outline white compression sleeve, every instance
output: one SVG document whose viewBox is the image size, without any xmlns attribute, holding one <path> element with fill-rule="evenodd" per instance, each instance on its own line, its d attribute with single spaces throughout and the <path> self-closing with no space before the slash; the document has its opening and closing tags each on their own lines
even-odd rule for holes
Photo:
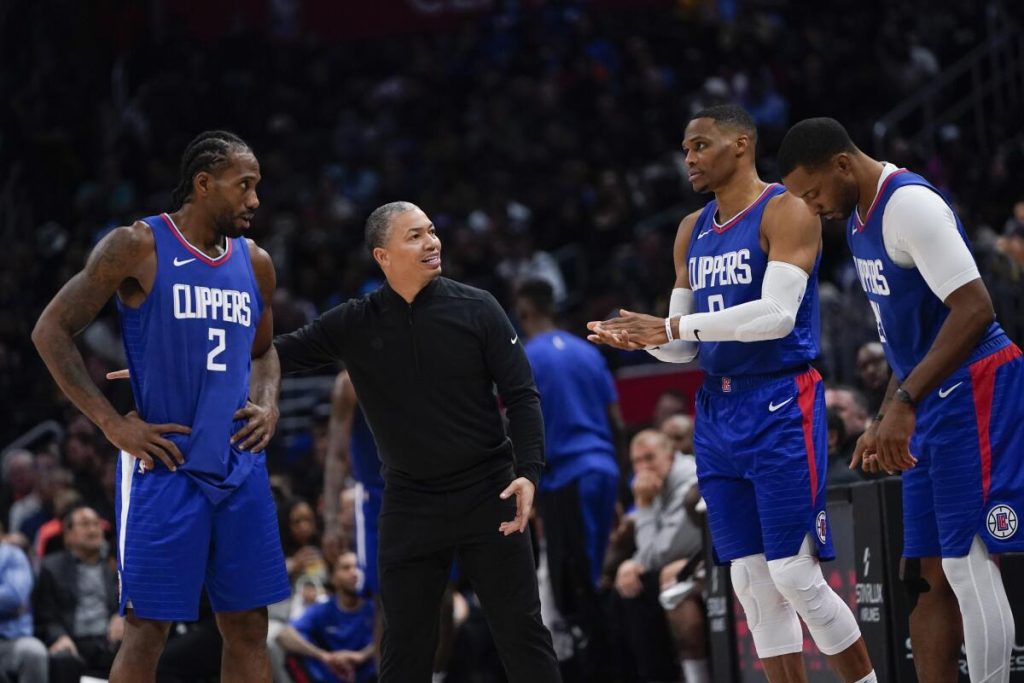
<svg viewBox="0 0 1024 683">
<path fill-rule="evenodd" d="M 698 345 L 692 341 L 676 340 L 657 347 L 648 348 L 646 352 L 664 362 L 681 363 L 689 362 L 697 355 Z M 670 299 L 669 316 L 688 315 L 693 311 L 694 299 L 692 290 L 678 287 L 673 289 Z"/>
<path fill-rule="evenodd" d="M 801 267 L 782 261 L 769 261 L 762 284 L 761 298 L 717 311 L 684 315 L 679 322 L 679 335 L 681 339 L 693 341 L 733 341 L 750 342 L 782 338 L 792 331 L 800 304 L 806 291 L 809 276 Z"/>
<path fill-rule="evenodd" d="M 887 253 L 897 265 L 906 268 L 916 267 L 934 294 L 943 301 L 956 289 L 980 277 L 976 263 L 967 245 L 957 230 L 953 212 L 937 193 L 924 186 L 912 185 L 899 188 L 893 193 L 884 210 L 882 225 L 883 239 Z"/>
</svg>

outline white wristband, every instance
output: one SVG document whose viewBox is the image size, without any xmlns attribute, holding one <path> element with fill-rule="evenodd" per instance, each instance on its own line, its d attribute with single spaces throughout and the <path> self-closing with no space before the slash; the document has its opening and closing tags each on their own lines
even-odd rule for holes
<svg viewBox="0 0 1024 683">
<path fill-rule="evenodd" d="M 672 316 L 667 316 L 664 321 L 665 325 L 665 329 L 668 343 L 671 343 L 674 339 L 671 322 L 672 322 Z"/>
</svg>

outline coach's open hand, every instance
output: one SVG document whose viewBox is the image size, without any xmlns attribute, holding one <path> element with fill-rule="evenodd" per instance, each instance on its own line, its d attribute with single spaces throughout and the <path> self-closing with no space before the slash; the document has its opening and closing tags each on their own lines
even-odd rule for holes
<svg viewBox="0 0 1024 683">
<path fill-rule="evenodd" d="M 665 329 L 665 319 L 649 315 L 634 313 L 621 308 L 619 317 L 603 321 L 590 321 L 586 327 L 594 334 L 588 335 L 588 340 L 597 343 L 603 343 L 618 348 L 629 350 L 638 350 L 647 347 L 665 344 L 668 340 Z"/>
<path fill-rule="evenodd" d="M 500 494 L 500 498 L 505 499 L 514 494 L 516 498 L 516 515 L 513 521 L 500 523 L 499 531 L 507 536 L 515 532 L 524 532 L 527 526 L 531 512 L 535 491 L 535 486 L 530 480 L 524 477 L 518 477 Z"/>
<path fill-rule="evenodd" d="M 245 406 L 234 413 L 233 420 L 247 420 L 246 424 L 231 437 L 231 443 L 237 443 L 240 450 L 255 452 L 261 451 L 267 446 L 276 430 L 276 426 L 279 418 L 279 411 L 276 406 L 266 407 L 247 401 Z"/>
</svg>

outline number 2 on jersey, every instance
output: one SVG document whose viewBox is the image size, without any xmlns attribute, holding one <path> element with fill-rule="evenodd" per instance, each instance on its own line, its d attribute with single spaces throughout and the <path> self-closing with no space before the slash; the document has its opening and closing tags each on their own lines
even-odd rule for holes
<svg viewBox="0 0 1024 683">
<path fill-rule="evenodd" d="M 217 343 L 209 352 L 207 356 L 207 369 L 214 371 L 226 371 L 226 364 L 215 360 L 226 348 L 226 330 L 218 328 L 209 328 L 208 333 L 208 339 Z"/>
<path fill-rule="evenodd" d="M 722 310 L 725 308 L 724 303 L 724 295 L 719 294 L 715 295 L 710 295 L 707 300 L 709 308 L 709 312 L 713 312 Z"/>
</svg>

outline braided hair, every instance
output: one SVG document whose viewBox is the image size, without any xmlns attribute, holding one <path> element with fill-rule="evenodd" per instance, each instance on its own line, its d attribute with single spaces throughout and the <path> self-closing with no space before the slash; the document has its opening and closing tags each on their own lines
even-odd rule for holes
<svg viewBox="0 0 1024 683">
<path fill-rule="evenodd" d="M 175 209 L 179 208 L 190 198 L 193 189 L 192 185 L 195 175 L 200 172 L 213 170 L 225 163 L 232 152 L 241 151 L 251 152 L 249 145 L 242 139 L 233 133 L 222 130 L 214 130 L 201 133 L 190 142 L 183 153 L 180 168 L 180 178 L 179 183 L 172 193 L 172 203 Z"/>
</svg>

